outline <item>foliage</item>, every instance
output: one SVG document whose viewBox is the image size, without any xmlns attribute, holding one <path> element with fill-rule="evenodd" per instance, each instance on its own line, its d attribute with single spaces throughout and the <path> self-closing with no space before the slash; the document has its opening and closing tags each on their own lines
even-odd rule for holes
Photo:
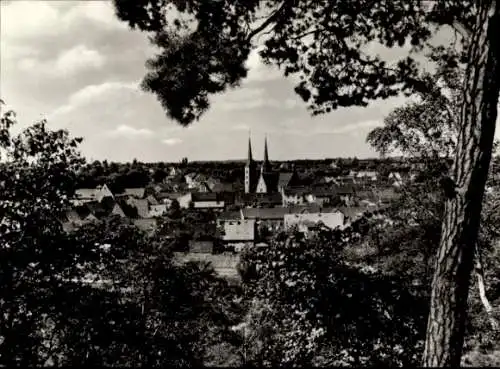
<svg viewBox="0 0 500 369">
<path fill-rule="evenodd" d="M 305 0 L 289 2 L 281 2 L 272 0 L 236 2 L 227 1 L 209 2 L 194 0 L 183 2 L 164 0 L 158 1 L 144 0 L 132 3 L 124 0 L 114 0 L 117 16 L 131 27 L 151 33 L 151 43 L 160 49 L 159 55 L 147 62 L 149 71 L 143 82 L 144 89 L 156 94 L 168 115 L 182 124 L 188 124 L 199 118 L 209 107 L 209 96 L 237 86 L 247 75 L 245 63 L 251 49 L 255 47 L 261 36 L 265 37 L 260 54 L 266 62 L 278 65 L 286 76 L 295 75 L 300 78 L 295 90 L 308 104 L 314 114 L 321 114 L 343 106 L 366 106 L 369 100 L 394 96 L 401 91 L 410 93 L 423 87 L 418 76 L 417 65 L 413 57 L 403 58 L 391 64 L 365 51 L 374 41 L 390 48 L 410 44 L 413 51 L 421 51 L 436 27 L 458 23 L 469 27 L 473 22 L 472 6 L 466 1 L 427 4 L 402 0 L 398 1 L 361 1 L 348 5 L 342 2 L 311 3 Z"/>
<path fill-rule="evenodd" d="M 238 337 L 228 328 L 240 318 L 240 305 L 235 297 L 240 293 L 216 276 L 209 264 L 193 263 L 179 265 L 173 261 L 171 250 L 118 217 L 83 226 L 72 233 L 64 233 L 61 224 L 73 193 L 76 181 L 76 173 L 83 162 L 77 150 L 78 139 L 70 139 L 66 131 L 48 131 L 43 121 L 28 128 L 16 137 L 10 137 L 9 128 L 14 123 L 11 113 L 2 117 L 2 144 L 6 157 L 2 164 L 0 205 L 1 213 L 0 303 L 2 312 L 0 350 L 0 365 L 65 365 L 82 364 L 132 366 L 197 365 L 213 359 L 212 348 L 218 345 L 232 347 L 238 344 Z"/>
<path fill-rule="evenodd" d="M 38 354 L 43 348 L 40 332 L 43 323 L 41 318 L 50 312 L 52 293 L 59 279 L 79 274 L 75 267 L 75 255 L 67 249 L 60 219 L 69 203 L 74 190 L 75 177 L 74 172 L 83 162 L 76 149 L 80 139 L 71 139 L 66 131 L 47 131 L 45 120 L 37 123 L 13 138 L 10 134 L 9 128 L 15 124 L 15 115 L 11 112 L 6 112 L 2 117 L 2 147 L 4 154 L 4 160 L 0 165 L 0 282 L 0 308 L 4 314 L 1 323 L 0 361 L 4 364 L 33 364 L 38 362 Z"/>
<path fill-rule="evenodd" d="M 246 361 L 251 364 L 268 366 L 273 365 L 376 365 L 380 364 L 399 365 L 415 364 L 421 349 L 428 302 L 412 296 L 398 279 L 350 265 L 340 258 L 341 250 L 359 242 L 361 235 L 356 224 L 351 228 L 329 232 L 319 232 L 311 238 L 305 238 L 299 234 L 288 236 L 283 234 L 276 237 L 269 248 L 246 249 L 241 261 L 246 264 L 243 280 L 246 297 L 253 302 L 246 320 L 247 342 L 251 342 L 246 351 Z"/>
</svg>

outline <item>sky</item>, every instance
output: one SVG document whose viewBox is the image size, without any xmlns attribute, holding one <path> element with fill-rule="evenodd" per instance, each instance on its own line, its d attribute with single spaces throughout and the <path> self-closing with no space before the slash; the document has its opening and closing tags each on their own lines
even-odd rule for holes
<svg viewBox="0 0 500 369">
<path fill-rule="evenodd" d="M 254 158 L 261 159 L 263 155 L 264 138 L 267 134 L 270 160 L 288 160 L 301 158 L 372 157 L 378 156 L 365 141 L 367 133 L 376 126 L 380 126 L 389 112 L 406 101 L 401 97 L 373 102 L 366 108 L 356 107 L 339 109 L 327 115 L 312 117 L 303 102 L 293 91 L 294 81 L 283 77 L 278 69 L 263 65 L 256 51 L 248 59 L 249 75 L 239 88 L 212 97 L 210 110 L 197 122 L 185 129 L 168 118 L 153 94 L 142 92 L 138 85 L 146 73 L 145 61 L 155 54 L 144 33 L 131 30 L 115 17 L 111 3 L 107 1 L 41 1 L 1 0 L 0 97 L 17 113 L 19 130 L 45 117 L 52 129 L 66 128 L 72 136 L 84 137 L 80 150 L 89 160 L 130 161 L 134 159 L 147 162 L 165 161 L 174 162 L 186 157 L 190 160 L 217 160 L 242 159 L 246 157 L 249 131 L 252 139 Z M 390 60 L 399 56 L 398 51 L 376 48 L 373 51 Z M 500 138 L 500 126 L 496 132 Z"/>
</svg>

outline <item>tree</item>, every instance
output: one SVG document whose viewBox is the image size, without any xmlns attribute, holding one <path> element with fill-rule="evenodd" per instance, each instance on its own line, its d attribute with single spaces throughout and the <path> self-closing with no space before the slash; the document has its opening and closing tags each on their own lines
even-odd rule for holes
<svg viewBox="0 0 500 369">
<path fill-rule="evenodd" d="M 435 240 L 440 235 L 439 224 L 443 215 L 447 188 L 440 188 L 439 183 L 445 181 L 456 146 L 459 133 L 458 119 L 461 105 L 461 81 L 464 75 L 458 67 L 450 68 L 442 64 L 433 75 L 427 75 L 428 90 L 419 94 L 418 100 L 396 109 L 384 120 L 384 126 L 375 128 L 368 134 L 367 141 L 378 151 L 383 154 L 392 153 L 396 151 L 410 158 L 418 158 L 420 162 L 426 164 L 414 181 L 406 184 L 401 189 L 403 194 L 396 204 L 392 217 L 397 223 L 390 228 L 397 228 L 397 234 L 389 228 L 383 238 L 383 246 L 394 252 L 394 245 L 399 250 L 404 250 L 406 259 L 414 259 L 415 251 L 424 253 L 424 273 L 420 278 L 426 283 L 428 272 L 432 269 L 428 263 L 435 254 Z M 491 227 L 495 228 L 495 221 L 491 218 L 495 212 L 495 191 L 491 191 L 484 199 L 482 219 L 479 238 L 475 244 L 475 258 L 474 271 L 477 278 L 480 301 L 484 307 L 492 328 L 496 330 L 498 326 L 485 292 L 485 274 L 483 270 L 482 253 L 495 258 L 491 251 L 491 246 L 498 235 Z M 396 273 L 413 272 L 414 267 L 408 265 L 401 268 Z M 491 167 L 490 172 L 495 176 L 495 168 Z M 489 186 L 495 185 L 490 179 Z"/>
<path fill-rule="evenodd" d="M 171 250 L 117 216 L 94 224 L 88 224 L 68 234 L 62 227 L 77 181 L 77 174 L 83 163 L 78 150 L 79 139 L 71 139 L 67 131 L 48 131 L 45 121 L 34 124 L 13 138 L 9 131 L 15 120 L 15 114 L 9 111 L 4 114 L 0 122 L 0 140 L 2 159 L 0 166 L 0 290 L 0 366 L 24 365 L 29 366 L 84 364 L 131 366 L 199 365 L 207 359 L 214 360 L 211 350 L 217 345 L 226 344 L 226 348 L 239 343 L 229 329 L 240 318 L 239 305 L 233 300 L 237 293 L 206 264 L 190 263 L 180 266 L 174 262 Z"/>
<path fill-rule="evenodd" d="M 493 0 L 431 2 L 358 0 L 355 4 L 335 1 L 312 5 L 310 1 L 248 1 L 235 3 L 230 1 L 210 2 L 195 0 L 185 2 L 144 0 L 137 2 L 115 0 L 117 15 L 132 27 L 151 32 L 151 40 L 161 50 L 158 56 L 148 61 L 149 72 L 143 82 L 144 89 L 155 93 L 170 117 L 185 125 L 197 120 L 209 107 L 209 96 L 237 86 L 247 73 L 244 63 L 259 36 L 265 35 L 264 47 L 260 54 L 266 62 L 280 65 L 285 75 L 296 74 L 300 80 L 295 90 L 308 104 L 313 114 L 326 113 L 340 106 L 367 105 L 370 100 L 394 96 L 402 91 L 408 94 L 423 87 L 415 61 L 411 56 L 391 65 L 362 51 L 373 40 L 389 47 L 411 43 L 413 51 L 420 50 L 430 38 L 434 27 L 450 26 L 462 34 L 460 60 L 467 64 L 459 124 L 460 132 L 450 182 L 455 189 L 447 199 L 438 261 L 433 286 L 427 343 L 423 361 L 426 366 L 459 365 L 462 350 L 469 279 L 473 263 L 473 247 L 477 239 L 482 200 L 491 156 L 500 86 L 499 43 L 496 33 L 500 15 L 500 2 Z M 450 56 L 447 62 L 456 64 L 458 60 Z"/>
<path fill-rule="evenodd" d="M 15 115 L 11 110 L 2 115 L 0 126 L 1 137 L 0 148 L 3 152 L 0 174 L 0 308 L 3 312 L 0 330 L 2 338 L 0 345 L 0 362 L 4 365 L 28 365 L 43 364 L 46 357 L 46 341 L 42 333 L 47 320 L 54 312 L 54 299 L 56 292 L 62 289 L 63 280 L 80 274 L 76 264 L 90 255 L 68 250 L 61 222 L 73 193 L 76 180 L 75 172 L 84 163 L 76 148 L 82 139 L 71 139 L 66 131 L 49 131 L 44 120 L 22 131 L 19 135 L 12 137 L 10 133 L 11 126 L 15 124 Z"/>
</svg>

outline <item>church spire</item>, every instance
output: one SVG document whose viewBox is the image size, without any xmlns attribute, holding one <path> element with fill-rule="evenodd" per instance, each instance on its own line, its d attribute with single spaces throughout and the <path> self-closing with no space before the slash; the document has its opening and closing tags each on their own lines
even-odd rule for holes
<svg viewBox="0 0 500 369">
<path fill-rule="evenodd" d="M 264 161 L 267 165 L 269 162 L 268 153 L 267 136 L 266 134 L 265 138 L 264 155 Z"/>
<path fill-rule="evenodd" d="M 252 152 L 251 141 L 250 133 L 249 132 L 248 145 L 248 154 L 247 163 L 250 164 L 253 162 Z"/>
<path fill-rule="evenodd" d="M 261 168 L 261 172 L 269 172 L 270 170 L 270 166 L 268 153 L 267 136 L 266 134 L 265 138 L 264 151 L 264 159 Z"/>
</svg>

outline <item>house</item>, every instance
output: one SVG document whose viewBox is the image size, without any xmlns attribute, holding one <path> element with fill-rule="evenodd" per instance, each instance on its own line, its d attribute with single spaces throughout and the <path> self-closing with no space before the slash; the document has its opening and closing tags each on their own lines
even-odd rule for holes
<svg viewBox="0 0 500 369">
<path fill-rule="evenodd" d="M 256 188 L 256 193 L 270 193 L 275 192 L 276 189 L 277 191 L 279 177 L 279 173 L 275 172 L 266 172 L 262 171 L 258 180 Z"/>
<path fill-rule="evenodd" d="M 77 206 L 82 205 L 87 202 L 94 201 L 96 198 L 96 189 L 82 188 L 80 189 L 76 189 L 75 192 L 74 199 L 70 200 L 74 206 Z"/>
<path fill-rule="evenodd" d="M 167 205 L 167 207 L 171 207 L 171 204 L 174 200 L 179 201 L 179 197 L 180 198 L 186 195 L 186 193 L 178 192 L 160 192 L 156 194 L 155 198 L 157 198 L 159 202 L 159 203 L 163 203 Z"/>
<path fill-rule="evenodd" d="M 123 193 L 122 195 L 133 197 L 139 199 L 143 199 L 145 196 L 145 188 L 125 188 Z"/>
<path fill-rule="evenodd" d="M 71 201 L 74 206 L 82 205 L 89 202 L 96 201 L 100 202 L 104 198 L 109 197 L 114 198 L 114 195 L 106 184 L 102 186 L 98 186 L 94 189 L 84 188 L 76 189 L 74 197 Z"/>
<path fill-rule="evenodd" d="M 417 177 L 417 173 L 415 172 L 410 173 L 404 172 L 391 172 L 388 176 L 389 183 L 390 183 L 395 187 L 400 187 L 404 184 L 415 179 Z"/>
<path fill-rule="evenodd" d="M 337 197 L 340 201 L 340 197 L 346 195 L 343 193 L 339 194 L 334 188 L 328 187 L 314 187 L 306 194 L 305 198 L 307 203 L 314 203 L 323 206 L 327 205 L 333 202 Z"/>
<path fill-rule="evenodd" d="M 113 198 L 114 198 L 114 195 L 106 184 L 102 185 L 104 186 L 98 186 L 96 187 L 96 191 L 95 200 L 97 200 L 99 202 L 108 197 Z"/>
<path fill-rule="evenodd" d="M 255 219 L 223 219 L 222 221 L 223 235 L 222 240 L 226 242 L 232 242 L 236 241 L 239 242 L 243 241 L 248 242 L 253 242 L 255 238 L 255 227 L 256 223 Z"/>
<path fill-rule="evenodd" d="M 214 184 L 213 187 L 211 187 L 212 192 L 233 192 L 235 191 L 235 187 L 233 183 L 226 183 L 222 182 L 218 181 L 220 182 Z"/>
<path fill-rule="evenodd" d="M 282 206 L 282 195 L 279 193 L 245 193 L 243 194 L 234 194 L 234 204 L 241 206 L 264 207 Z"/>
<path fill-rule="evenodd" d="M 213 253 L 214 246 L 214 242 L 210 240 L 189 240 L 189 252 L 194 253 Z"/>
<path fill-rule="evenodd" d="M 207 192 L 209 193 L 199 192 L 192 192 L 181 196 L 177 198 L 181 208 L 188 208 L 192 205 L 194 208 L 203 209 L 224 209 L 225 203 L 221 196 L 217 193 Z"/>
<path fill-rule="evenodd" d="M 298 185 L 299 181 L 298 174 L 294 171 L 290 172 L 279 172 L 278 177 L 277 185 L 277 189 L 280 193 L 285 188 Z"/>
<path fill-rule="evenodd" d="M 339 227 L 343 227 L 345 223 L 346 217 L 341 211 L 337 210 L 332 210 L 328 211 L 315 213 L 304 213 L 284 214 L 284 226 L 286 230 L 288 230 L 295 226 L 298 227 L 299 231 L 305 232 L 313 225 L 323 224 L 325 226 L 331 229 L 334 229 Z"/>
<path fill-rule="evenodd" d="M 228 220 L 239 220 L 254 219 L 258 228 L 264 228 L 270 231 L 277 231 L 283 228 L 284 224 L 284 218 L 285 214 L 316 212 L 320 211 L 321 207 L 315 204 L 310 204 L 302 206 L 285 207 L 263 208 L 244 208 L 239 211 L 231 212 L 225 212 L 220 214 L 217 221 L 220 227 L 223 221 Z"/>
<path fill-rule="evenodd" d="M 112 208 L 111 213 L 111 215 L 117 215 L 123 218 L 126 217 L 125 213 L 121 207 L 118 203 L 115 203 Z"/>
<path fill-rule="evenodd" d="M 378 177 L 378 173 L 375 171 L 360 171 L 356 173 L 355 177 L 359 179 L 368 179 L 372 181 L 376 181 Z"/>
<path fill-rule="evenodd" d="M 196 190 L 199 192 L 203 192 L 207 193 L 208 192 L 212 192 L 211 188 L 210 187 L 206 181 L 200 183 L 196 186 Z"/>
<path fill-rule="evenodd" d="M 222 183 L 221 180 L 220 180 L 216 178 L 210 177 L 204 182 L 208 187 L 211 192 L 214 192 L 214 188 L 218 185 Z"/>
<path fill-rule="evenodd" d="M 255 241 L 256 233 L 256 221 L 253 219 L 231 219 L 227 220 L 223 220 L 222 223 L 223 232 L 222 240 L 226 246 L 234 247 L 236 251 L 240 251 L 245 246 L 253 245 Z"/>
<path fill-rule="evenodd" d="M 191 193 L 191 200 L 193 203 L 194 208 L 205 209 L 223 209 L 225 205 L 225 201 L 221 199 L 222 196 L 217 193 L 208 193 L 200 192 L 198 193 Z"/>
<path fill-rule="evenodd" d="M 139 199 L 132 197 L 130 197 L 126 199 L 126 203 L 130 206 L 135 207 L 137 210 L 137 216 L 140 218 L 148 218 L 150 217 L 149 212 L 149 204 L 147 199 Z"/>
<path fill-rule="evenodd" d="M 171 178 L 177 176 L 179 174 L 179 170 L 174 166 L 171 166 L 167 171 L 167 176 Z"/>
<path fill-rule="evenodd" d="M 159 203 L 158 199 L 153 195 L 151 194 L 147 196 L 146 199 L 150 205 L 155 205 L 159 204 Z"/>
<path fill-rule="evenodd" d="M 184 178 L 188 188 L 191 189 L 196 189 L 199 187 L 202 182 L 206 182 L 207 179 L 205 175 L 192 172 L 185 175 Z"/>
<path fill-rule="evenodd" d="M 290 188 L 282 188 L 281 192 L 282 200 L 282 206 L 297 205 L 301 205 L 307 202 L 305 198 L 306 194 L 306 189 L 302 187 L 292 187 Z"/>
<path fill-rule="evenodd" d="M 159 217 L 165 215 L 167 212 L 168 208 L 167 204 L 163 203 L 164 204 L 150 204 L 149 207 L 149 216 L 150 218 Z"/>
</svg>

